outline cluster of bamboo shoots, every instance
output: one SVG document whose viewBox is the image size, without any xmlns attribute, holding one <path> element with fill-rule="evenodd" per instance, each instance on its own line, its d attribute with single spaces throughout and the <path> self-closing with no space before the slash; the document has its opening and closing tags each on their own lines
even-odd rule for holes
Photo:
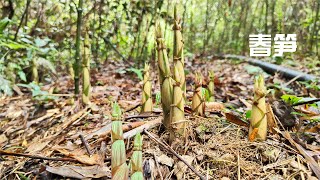
<svg viewBox="0 0 320 180">
<path fill-rule="evenodd" d="M 126 162 L 126 153 L 125 144 L 123 138 L 123 134 L 121 116 L 121 110 L 118 104 L 114 102 L 113 106 L 112 117 L 112 127 L 111 132 L 112 142 L 111 153 L 112 159 L 111 157 L 112 179 L 115 180 L 127 180 L 129 176 L 129 168 Z M 138 180 L 143 179 L 142 168 L 142 138 L 140 134 L 137 134 L 134 141 L 134 146 L 133 150 L 134 150 L 133 154 L 131 158 L 131 180 Z"/>
<path fill-rule="evenodd" d="M 173 65 L 173 76 L 171 75 L 169 60 L 164 40 L 162 31 L 159 23 L 156 28 L 156 37 L 158 58 L 159 80 L 160 80 L 161 96 L 162 107 L 164 116 L 163 124 L 170 132 L 171 136 L 171 140 L 174 138 L 176 133 L 177 133 L 183 136 L 185 135 L 186 123 L 184 113 L 184 109 L 186 89 L 185 76 L 184 71 L 183 40 L 181 32 L 181 20 L 177 13 L 177 6 L 175 6 L 174 11 L 174 23 L 173 27 L 174 33 Z"/>
</svg>

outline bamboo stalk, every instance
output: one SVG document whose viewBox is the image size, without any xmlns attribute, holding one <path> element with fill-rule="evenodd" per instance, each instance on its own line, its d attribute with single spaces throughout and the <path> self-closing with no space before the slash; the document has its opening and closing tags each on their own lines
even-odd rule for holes
<svg viewBox="0 0 320 180">
<path fill-rule="evenodd" d="M 146 63 L 145 65 L 144 72 L 143 86 L 142 99 L 142 104 L 141 113 L 150 112 L 152 112 L 153 105 L 152 104 L 152 96 L 151 92 L 152 90 L 152 86 L 150 77 L 150 73 L 149 72 L 150 68 L 149 64 Z"/>
<path fill-rule="evenodd" d="M 77 23 L 76 40 L 76 46 L 75 61 L 73 65 L 74 70 L 74 74 L 75 94 L 79 94 L 79 88 L 80 70 L 81 61 L 80 44 L 80 40 L 81 32 L 82 20 L 83 4 L 83 0 L 79 0 L 79 5 L 77 8 Z"/>
<path fill-rule="evenodd" d="M 126 180 L 128 179 L 129 171 L 128 167 L 126 163 L 126 151 L 124 142 L 123 138 L 123 134 L 121 116 L 121 110 L 118 104 L 115 102 L 113 105 L 112 118 L 112 122 L 111 135 L 112 139 L 111 156 L 112 156 L 111 161 L 112 180 Z"/>
<path fill-rule="evenodd" d="M 131 180 L 141 180 L 143 179 L 142 156 L 142 138 L 139 132 L 135 137 L 134 142 L 133 153 L 131 159 L 131 172 L 132 170 Z"/>
<path fill-rule="evenodd" d="M 255 80 L 254 85 L 254 98 L 252 106 L 252 111 L 249 130 L 249 140 L 252 141 L 256 140 L 258 141 L 262 141 L 266 140 L 267 132 L 267 125 L 266 110 L 266 106 L 265 97 L 266 89 L 264 85 L 264 80 L 263 75 L 259 75 Z"/>
<path fill-rule="evenodd" d="M 202 75 L 200 73 L 196 73 L 195 84 L 195 89 L 192 100 L 192 110 L 194 115 L 203 116 L 204 114 L 204 99 L 202 91 Z"/>
<path fill-rule="evenodd" d="M 170 70 L 169 62 L 167 54 L 167 50 L 165 44 L 164 45 L 164 40 L 160 24 L 158 24 L 156 28 L 156 39 L 157 43 L 158 61 L 159 76 L 161 92 L 161 99 L 163 112 L 164 116 L 163 123 L 166 128 L 169 128 L 171 123 L 170 120 L 170 112 L 172 101 L 173 90 L 172 81 Z"/>
<path fill-rule="evenodd" d="M 180 17 L 178 17 L 177 12 L 177 5 L 175 5 L 174 10 L 174 17 L 175 19 L 173 28 L 174 32 L 174 42 L 173 61 L 174 65 L 173 72 L 174 70 L 173 77 L 174 81 L 172 102 L 170 115 L 171 115 L 170 141 L 171 143 L 173 139 L 176 135 L 176 133 L 185 137 L 185 135 L 186 123 L 184 114 L 185 94 L 185 78 L 184 69 L 183 46 L 183 42 L 181 32 Z"/>
<path fill-rule="evenodd" d="M 39 82 L 38 70 L 37 67 L 38 69 L 37 63 L 35 58 L 33 58 L 32 61 L 32 77 L 33 83 L 34 81 L 37 85 Z"/>
<path fill-rule="evenodd" d="M 91 86 L 90 81 L 90 46 L 88 34 L 87 34 L 85 38 L 84 45 L 84 56 L 82 66 L 83 64 L 83 78 L 82 95 L 82 100 L 83 104 L 87 104 L 86 105 L 90 103 Z"/>
<path fill-rule="evenodd" d="M 214 102 L 215 101 L 214 92 L 214 73 L 211 69 L 211 71 L 209 71 L 209 80 L 208 89 L 209 97 L 208 101 L 210 102 Z"/>
</svg>

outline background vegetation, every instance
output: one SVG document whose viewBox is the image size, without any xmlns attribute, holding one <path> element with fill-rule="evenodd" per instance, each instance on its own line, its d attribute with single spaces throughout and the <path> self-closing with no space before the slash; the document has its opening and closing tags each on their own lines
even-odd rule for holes
<svg viewBox="0 0 320 180">
<path fill-rule="evenodd" d="M 292 53 L 290 58 L 295 60 L 307 56 L 319 58 L 320 47 L 319 34 L 320 29 L 319 16 L 320 1 L 316 0 L 240 0 L 236 1 L 230 0 L 183 0 L 179 5 L 182 22 L 182 30 L 185 42 L 185 56 L 192 56 L 196 54 L 209 54 L 227 53 L 249 55 L 248 35 L 260 33 L 268 34 L 285 33 L 297 33 L 297 53 Z M 0 0 L 0 13 L 1 17 L 0 28 L 0 75 L 1 89 L 10 94 L 10 86 L 17 82 L 29 82 L 32 78 L 32 65 L 46 67 L 46 72 L 39 72 L 40 81 L 44 81 L 46 77 L 52 80 L 57 70 L 66 69 L 75 61 L 76 32 L 78 1 L 72 0 Z M 88 31 L 92 54 L 91 68 L 94 68 L 109 60 L 123 60 L 141 68 L 144 62 L 155 60 L 155 24 L 158 20 L 163 27 L 166 41 L 169 51 L 169 57 L 172 57 L 173 33 L 172 29 L 173 19 L 173 2 L 168 0 L 84 0 L 83 4 L 82 41 Z"/>
</svg>

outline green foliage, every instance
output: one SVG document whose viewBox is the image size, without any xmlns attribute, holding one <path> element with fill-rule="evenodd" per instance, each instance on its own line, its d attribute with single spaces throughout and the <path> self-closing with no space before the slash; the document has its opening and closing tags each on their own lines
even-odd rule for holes
<svg viewBox="0 0 320 180">
<path fill-rule="evenodd" d="M 0 95 L 1 97 L 2 93 L 6 95 L 7 95 L 11 96 L 13 93 L 11 87 L 10 81 L 9 81 L 2 76 L 1 75 L 0 73 Z"/>
<path fill-rule="evenodd" d="M 161 92 L 157 92 L 156 95 L 156 106 L 160 104 L 161 102 Z"/>
<path fill-rule="evenodd" d="M 281 98 L 283 100 L 287 103 L 292 104 L 294 104 L 298 102 L 302 99 L 302 97 L 298 97 L 294 95 L 290 95 L 286 94 L 284 95 L 282 95 Z"/>
<path fill-rule="evenodd" d="M 320 85 L 318 80 L 313 80 L 309 81 L 301 81 L 300 83 L 304 85 L 306 85 L 304 86 L 308 89 L 312 89 L 318 91 L 320 91 Z"/>
<path fill-rule="evenodd" d="M 46 102 L 54 100 L 58 99 L 57 98 L 57 97 L 50 95 L 49 92 L 41 90 L 41 87 L 35 83 L 33 82 L 32 82 L 28 84 L 17 84 L 18 86 L 25 87 L 31 90 L 33 99 L 34 99 L 40 102 Z"/>
<path fill-rule="evenodd" d="M 140 80 L 142 81 L 143 79 L 143 69 L 139 69 L 131 67 L 131 68 L 126 69 L 126 71 L 135 73 L 139 79 Z"/>
</svg>

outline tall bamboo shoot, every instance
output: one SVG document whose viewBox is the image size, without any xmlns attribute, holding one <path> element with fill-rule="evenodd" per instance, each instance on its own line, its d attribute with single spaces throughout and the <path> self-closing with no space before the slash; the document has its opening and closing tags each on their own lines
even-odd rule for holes
<svg viewBox="0 0 320 180">
<path fill-rule="evenodd" d="M 174 32 L 174 44 L 173 61 L 174 65 L 173 70 L 174 71 L 173 76 L 174 81 L 173 90 L 172 104 L 171 106 L 172 108 L 170 113 L 171 117 L 171 126 L 172 130 L 170 131 L 171 137 L 170 135 L 170 140 L 171 142 L 176 135 L 177 132 L 180 135 L 185 136 L 186 123 L 184 114 L 185 94 L 185 75 L 184 71 L 183 48 L 183 42 L 181 32 L 180 17 L 178 17 L 177 12 L 177 5 L 175 5 L 174 12 L 174 17 L 175 19 L 173 28 Z"/>
<path fill-rule="evenodd" d="M 168 59 L 166 47 L 164 43 L 164 40 L 161 28 L 159 24 L 158 24 L 156 28 L 156 39 L 157 43 L 158 61 L 159 76 L 161 92 L 161 99 L 163 112 L 164 116 L 163 123 L 166 128 L 170 128 L 170 123 L 171 125 L 170 118 L 170 112 L 172 101 L 173 90 L 171 73 L 170 72 L 169 60 Z"/>
</svg>

